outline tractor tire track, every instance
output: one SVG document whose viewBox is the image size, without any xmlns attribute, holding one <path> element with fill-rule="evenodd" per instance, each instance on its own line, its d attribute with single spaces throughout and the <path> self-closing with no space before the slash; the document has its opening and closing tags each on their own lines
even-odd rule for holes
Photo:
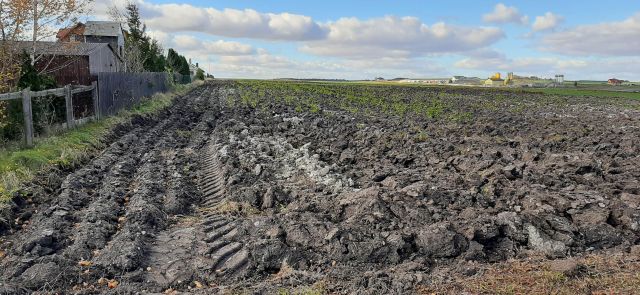
<svg viewBox="0 0 640 295">
<path fill-rule="evenodd" d="M 238 236 L 237 221 L 234 217 L 216 212 L 219 206 L 224 204 L 225 196 L 224 173 L 213 149 L 208 145 L 199 152 L 205 155 L 200 160 L 200 171 L 198 179 L 198 186 L 203 198 L 200 206 L 193 215 L 186 216 L 166 230 L 159 234 L 149 252 L 149 263 L 144 280 L 154 287 L 150 290 L 157 292 L 188 289 L 196 282 L 214 286 L 233 276 L 242 274 L 247 268 L 249 260 L 249 256 L 242 243 L 238 242 Z"/>
<path fill-rule="evenodd" d="M 206 240 L 209 248 L 207 252 L 215 262 L 210 268 L 218 275 L 229 275 L 241 271 L 247 267 L 248 263 L 248 252 L 244 248 L 242 244 L 234 241 L 238 234 L 237 221 L 229 217 L 224 217 L 219 214 L 212 213 L 204 216 L 203 226 L 206 233 Z M 203 206 L 210 208 L 216 208 L 224 205 L 226 192 L 224 183 L 225 177 L 218 155 L 217 146 L 211 145 L 205 150 L 206 154 L 203 158 L 203 175 L 200 182 L 202 191 L 204 195 L 204 199 Z"/>
</svg>

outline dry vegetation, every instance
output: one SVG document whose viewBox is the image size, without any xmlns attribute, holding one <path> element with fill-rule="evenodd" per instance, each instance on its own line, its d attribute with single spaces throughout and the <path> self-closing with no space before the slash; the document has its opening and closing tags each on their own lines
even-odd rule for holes
<svg viewBox="0 0 640 295">
<path fill-rule="evenodd" d="M 452 274 L 451 281 L 418 287 L 419 294 L 495 294 L 596 294 L 600 295 L 611 294 L 636 294 L 640 288 L 640 249 L 636 245 L 636 250 L 631 253 L 613 253 L 593 254 L 578 258 L 571 258 L 552 261 L 541 259 L 516 260 L 490 265 L 481 266 L 477 275 L 466 277 L 460 274 Z"/>
</svg>

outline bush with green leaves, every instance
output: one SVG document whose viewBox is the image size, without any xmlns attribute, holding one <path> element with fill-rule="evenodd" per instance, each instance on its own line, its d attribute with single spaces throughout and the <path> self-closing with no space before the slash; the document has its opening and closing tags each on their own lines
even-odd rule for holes
<svg viewBox="0 0 640 295">
<path fill-rule="evenodd" d="M 32 111 L 34 123 L 34 128 L 36 133 L 43 133 L 51 124 L 56 123 L 63 122 L 65 118 L 65 103 L 64 98 L 58 97 L 49 96 L 43 97 L 32 98 Z M 22 62 L 18 84 L 18 89 L 29 89 L 32 91 L 39 91 L 56 88 L 56 83 L 52 77 L 38 73 L 38 72 L 32 64 L 29 55 L 24 53 L 22 57 Z M 6 117 L 0 129 L 0 141 L 5 142 L 19 140 L 22 135 L 24 122 L 23 115 L 22 100 L 16 99 L 8 102 L 6 108 L 7 108 Z"/>
</svg>

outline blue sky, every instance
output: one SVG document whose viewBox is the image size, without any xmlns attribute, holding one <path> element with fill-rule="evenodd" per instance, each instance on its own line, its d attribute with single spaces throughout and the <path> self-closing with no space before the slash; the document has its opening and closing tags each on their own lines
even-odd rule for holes
<svg viewBox="0 0 640 295">
<path fill-rule="evenodd" d="M 517 74 L 550 77 L 557 73 L 565 74 L 568 79 L 607 79 L 612 77 L 640 81 L 640 1 L 621 1 L 612 6 L 600 1 L 395 1 L 347 1 L 256 1 L 242 0 L 208 1 L 136 0 L 152 35 L 162 42 L 166 48 L 174 48 L 198 62 L 207 70 L 220 77 L 276 78 L 281 77 L 367 79 L 378 77 L 443 77 L 458 75 L 486 77 L 491 73 L 512 71 Z M 105 18 L 104 9 L 111 1 L 97 0 L 94 18 Z"/>
</svg>

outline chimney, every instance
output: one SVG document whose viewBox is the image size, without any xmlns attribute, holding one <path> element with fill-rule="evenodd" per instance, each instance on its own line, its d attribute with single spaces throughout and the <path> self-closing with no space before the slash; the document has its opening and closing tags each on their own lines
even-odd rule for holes
<svg viewBox="0 0 640 295">
<path fill-rule="evenodd" d="M 196 68 L 199 68 L 199 64 L 197 62 L 196 64 Z"/>
<path fill-rule="evenodd" d="M 191 58 L 189 58 L 188 63 L 191 64 Z"/>
</svg>

